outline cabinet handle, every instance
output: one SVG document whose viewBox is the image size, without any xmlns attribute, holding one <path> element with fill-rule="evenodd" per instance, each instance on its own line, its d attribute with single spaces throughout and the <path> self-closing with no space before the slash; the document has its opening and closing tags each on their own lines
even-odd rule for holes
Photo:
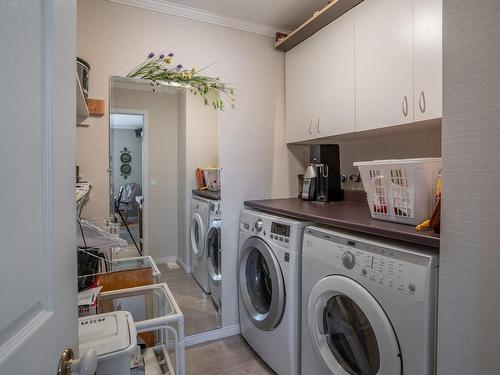
<svg viewBox="0 0 500 375">
<path fill-rule="evenodd" d="M 409 116 L 408 115 L 408 101 L 407 96 L 404 96 L 403 102 L 402 105 L 402 111 L 405 117 Z"/>
<path fill-rule="evenodd" d="M 425 113 L 426 109 L 426 101 L 424 91 L 421 91 L 421 93 L 419 99 L 419 106 L 421 113 Z"/>
<path fill-rule="evenodd" d="M 309 129 L 309 134 L 312 135 L 312 120 L 310 120 Z"/>
<path fill-rule="evenodd" d="M 317 132 L 320 133 L 320 118 L 318 118 L 317 123 Z"/>
</svg>

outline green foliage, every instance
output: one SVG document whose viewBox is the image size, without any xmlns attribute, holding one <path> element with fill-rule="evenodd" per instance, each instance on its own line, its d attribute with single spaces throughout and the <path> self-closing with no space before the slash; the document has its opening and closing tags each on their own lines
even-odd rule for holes
<svg viewBox="0 0 500 375">
<path fill-rule="evenodd" d="M 194 68 L 190 69 L 183 69 L 182 65 L 172 65 L 172 53 L 167 56 L 161 55 L 155 56 L 152 52 L 146 60 L 131 71 L 126 77 L 139 78 L 150 80 L 152 84 L 155 93 L 161 82 L 172 82 L 184 86 L 189 87 L 192 93 L 202 98 L 205 105 L 212 105 L 215 110 L 224 110 L 224 102 L 221 98 L 222 94 L 233 103 L 234 101 L 234 90 L 229 87 L 218 78 L 214 78 L 198 74 L 204 69 L 198 70 Z"/>
</svg>

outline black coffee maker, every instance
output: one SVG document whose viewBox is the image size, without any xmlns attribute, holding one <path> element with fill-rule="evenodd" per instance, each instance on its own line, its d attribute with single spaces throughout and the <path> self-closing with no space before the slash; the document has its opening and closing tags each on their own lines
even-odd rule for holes
<svg viewBox="0 0 500 375">
<path fill-rule="evenodd" d="M 314 166 L 315 170 L 314 189 L 310 189 L 315 193 L 312 195 L 306 195 L 308 200 L 312 200 L 321 202 L 342 201 L 343 199 L 343 192 L 341 188 L 341 182 L 339 146 L 334 144 L 326 144 L 322 145 L 310 145 L 310 163 L 309 169 Z M 305 198 L 304 194 L 301 198 Z"/>
</svg>

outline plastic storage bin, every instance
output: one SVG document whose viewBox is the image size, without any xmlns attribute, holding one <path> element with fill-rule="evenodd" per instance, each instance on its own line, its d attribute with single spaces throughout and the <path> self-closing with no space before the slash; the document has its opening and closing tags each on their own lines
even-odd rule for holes
<svg viewBox="0 0 500 375">
<path fill-rule="evenodd" d="M 376 219 L 398 222 L 411 225 L 417 225 L 431 216 L 435 201 L 434 194 L 439 173 L 442 167 L 442 158 L 421 158 L 419 159 L 384 160 L 362 162 L 355 162 L 354 166 L 358 167 L 361 175 L 372 217 Z"/>
<path fill-rule="evenodd" d="M 206 186 L 209 191 L 219 191 L 220 189 L 220 169 L 218 168 L 203 168 L 203 170 Z"/>
<path fill-rule="evenodd" d="M 83 353 L 92 348 L 96 350 L 98 356 L 97 375 L 125 375 L 130 374 L 130 365 L 132 355 L 137 345 L 136 336 L 136 329 L 131 314 L 124 311 L 103 314 L 85 317 L 79 319 L 79 352 Z"/>
</svg>

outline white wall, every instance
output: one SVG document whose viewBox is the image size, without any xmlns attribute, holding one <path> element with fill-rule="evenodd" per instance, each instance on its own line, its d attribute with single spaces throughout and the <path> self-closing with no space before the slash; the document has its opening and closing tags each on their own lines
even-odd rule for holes
<svg viewBox="0 0 500 375">
<path fill-rule="evenodd" d="M 148 247 L 147 252 L 155 258 L 177 257 L 177 202 L 178 184 L 176 180 L 178 163 L 177 158 L 177 131 L 178 127 L 177 110 L 177 98 L 176 91 L 169 93 L 156 93 L 149 91 L 113 87 L 111 108 L 135 110 L 148 110 L 149 123 L 145 124 L 147 135 L 148 171 L 149 179 L 154 178 L 157 186 L 150 186 L 149 181 L 145 181 L 144 189 L 148 189 L 148 198 L 147 211 L 149 227 Z M 91 199 L 97 199 L 95 195 Z"/>
<path fill-rule="evenodd" d="M 498 351 L 500 347 L 500 248 L 500 89 L 500 2 L 496 0 L 473 1 L 459 0 L 444 0 L 444 51 L 443 194 L 440 274 L 438 352 L 438 371 L 440 375 L 500 374 L 500 357 Z"/>
<path fill-rule="evenodd" d="M 339 143 L 340 148 L 341 172 L 348 176 L 359 171 L 353 166 L 353 162 L 360 161 L 380 160 L 387 159 L 398 159 L 432 157 L 441 157 L 441 120 L 434 120 L 425 124 L 415 124 L 418 126 L 412 126 L 404 125 L 400 127 L 380 131 L 366 132 L 355 135 L 349 140 L 341 140 Z M 349 190 L 363 190 L 362 182 L 355 183 L 350 181 L 349 183 L 343 184 L 343 188 Z"/>
<path fill-rule="evenodd" d="M 114 192 L 115 196 L 118 196 L 120 187 L 127 183 L 136 183 L 141 184 L 141 190 L 143 186 L 142 175 L 142 139 L 136 136 L 134 129 L 113 129 L 113 142 L 114 146 L 113 151 L 114 152 L 113 159 L 113 167 L 114 175 L 113 173 Z M 125 179 L 120 170 L 122 163 L 120 159 L 121 152 L 125 147 L 129 150 L 132 158 L 131 162 L 129 163 L 131 167 L 131 173 Z"/>
<path fill-rule="evenodd" d="M 189 91 L 183 91 L 179 96 L 179 110 L 184 112 L 179 117 L 179 171 L 185 171 L 178 178 L 179 188 L 184 190 L 180 195 L 180 205 L 178 209 L 183 212 L 179 223 L 185 223 L 179 226 L 180 230 L 178 248 L 178 256 L 188 270 L 191 266 L 190 253 L 190 239 L 191 205 L 192 190 L 197 188 L 195 173 L 196 169 L 202 167 L 219 167 L 218 122 L 218 112 L 209 106 L 205 106 L 199 97 L 195 96 Z"/>
<path fill-rule="evenodd" d="M 177 54 L 175 62 L 190 66 L 202 67 L 216 62 L 213 66 L 206 70 L 206 74 L 221 77 L 224 81 L 233 83 L 236 90 L 236 105 L 234 109 L 228 108 L 218 116 L 220 153 L 220 163 L 222 167 L 223 229 L 222 237 L 224 278 L 223 289 L 223 326 L 237 324 L 237 308 L 236 269 L 239 213 L 245 199 L 292 196 L 296 194 L 296 174 L 303 170 L 301 146 L 292 147 L 292 153 L 285 144 L 284 101 L 284 54 L 273 49 L 273 39 L 259 35 L 163 14 L 120 5 L 102 0 L 78 0 L 78 54 L 91 64 L 90 96 L 107 100 L 109 75 L 124 75 L 147 56 L 150 51 L 172 51 Z M 77 153 L 82 175 L 94 184 L 92 199 L 86 209 L 95 216 L 107 216 L 107 115 L 89 127 L 78 129 Z"/>
</svg>

